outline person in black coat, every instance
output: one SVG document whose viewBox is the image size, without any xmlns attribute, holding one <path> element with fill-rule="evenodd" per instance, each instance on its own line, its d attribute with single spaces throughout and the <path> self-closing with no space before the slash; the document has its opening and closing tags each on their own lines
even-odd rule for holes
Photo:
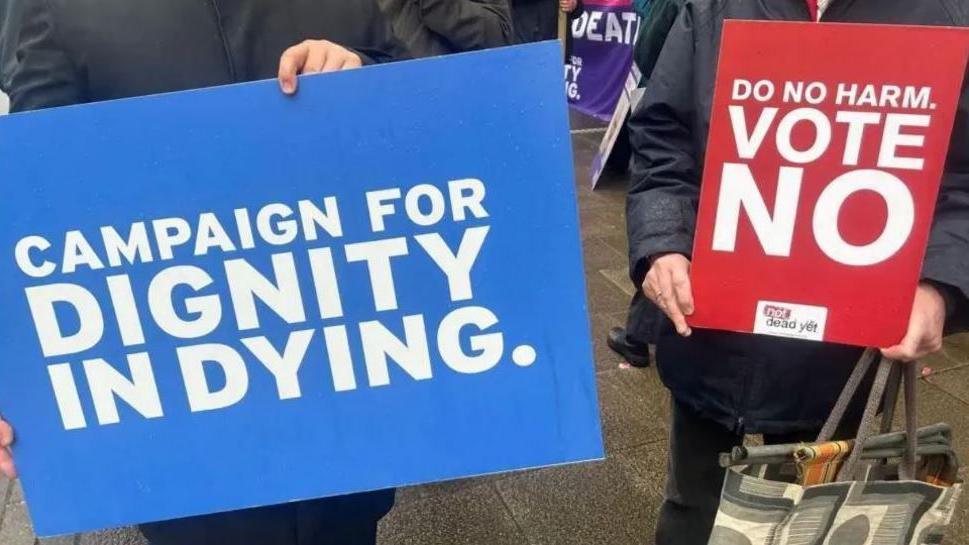
<svg viewBox="0 0 969 545">
<path fill-rule="evenodd" d="M 373 0 L 11 0 L 24 6 L 22 20 L 3 19 L 4 36 L 1 74 L 6 76 L 9 33 L 16 33 L 17 61 L 8 80 L 14 112 L 183 90 L 278 77 L 283 93 L 297 92 L 297 74 L 335 71 L 407 56 Z M 141 530 L 153 545 L 366 545 L 376 543 L 377 523 L 393 506 L 394 492 L 390 490 L 144 525 Z M 15 435 L 9 425 L 0 420 L 0 471 L 14 479 L 16 471 L 9 449 Z"/>
<path fill-rule="evenodd" d="M 9 90 L 12 76 L 16 63 L 16 44 L 19 37 L 19 23 L 23 0 L 3 0 L 0 4 L 0 92 L 5 92 Z"/>
<path fill-rule="evenodd" d="M 512 5 L 516 42 L 521 44 L 553 39 L 557 37 L 558 12 L 556 0 L 512 0 Z"/>
<path fill-rule="evenodd" d="M 377 0 L 391 21 L 395 34 L 414 57 L 427 57 L 510 45 L 514 41 L 511 11 L 508 0 Z"/>
<path fill-rule="evenodd" d="M 516 42 L 521 44 L 554 39 L 558 38 L 558 24 L 560 12 L 566 14 L 577 15 L 583 13 L 584 7 L 581 0 L 511 0 L 513 14 Z M 570 42 L 571 32 L 567 32 L 567 42 Z M 573 19 L 569 18 L 569 25 Z M 567 43 L 566 50 L 570 49 Z"/>
<path fill-rule="evenodd" d="M 650 300 L 666 311 L 658 337 L 656 360 L 660 374 L 674 400 L 666 499 L 661 510 L 656 539 L 657 545 L 701 545 L 708 542 L 724 477 L 716 456 L 741 442 L 743 434 L 764 434 L 769 442 L 814 439 L 861 354 L 861 349 L 838 345 L 708 330 L 691 331 L 685 320 L 693 308 L 689 269 L 721 32 L 725 19 L 810 21 L 808 0 L 688 0 L 668 37 L 643 99 L 630 123 L 634 151 L 632 180 L 627 203 L 631 277 Z M 966 309 L 969 280 L 969 91 L 963 90 L 929 246 L 907 334 L 900 345 L 882 350 L 890 359 L 913 361 L 940 349 L 944 330 L 958 325 Z M 823 16 L 823 21 L 968 26 L 969 18 L 965 2 L 950 0 L 832 0 Z"/>
<path fill-rule="evenodd" d="M 18 43 L 18 65 L 11 82 L 12 111 L 19 111 L 160 93 L 272 78 L 279 75 L 281 55 L 294 45 L 291 55 L 308 73 L 382 62 L 408 56 L 373 0 L 342 2 L 335 0 L 166 0 L 162 2 L 123 0 L 14 0 L 25 4 Z M 291 65 L 286 84 L 295 85 Z"/>
</svg>

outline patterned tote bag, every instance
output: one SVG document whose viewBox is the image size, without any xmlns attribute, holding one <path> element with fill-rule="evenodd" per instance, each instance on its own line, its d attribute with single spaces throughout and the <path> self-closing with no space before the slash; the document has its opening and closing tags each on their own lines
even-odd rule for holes
<svg viewBox="0 0 969 545">
<path fill-rule="evenodd" d="M 721 456 L 721 464 L 728 469 L 710 545 L 937 545 L 942 543 L 945 528 L 950 524 L 962 488 L 957 476 L 959 464 L 951 446 L 950 428 L 943 423 L 917 430 L 915 394 L 916 366 L 881 360 L 856 440 L 850 441 L 831 441 L 851 400 L 878 354 L 870 350 L 857 366 L 816 444 L 740 447 Z M 904 376 L 906 431 L 889 433 L 899 388 Z M 873 436 L 869 431 L 884 397 L 881 434 Z"/>
</svg>

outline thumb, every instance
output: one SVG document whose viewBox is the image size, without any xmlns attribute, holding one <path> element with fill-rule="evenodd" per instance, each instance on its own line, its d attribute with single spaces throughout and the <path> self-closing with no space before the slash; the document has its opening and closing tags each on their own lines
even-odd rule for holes
<svg viewBox="0 0 969 545">
<path fill-rule="evenodd" d="M 906 336 L 899 344 L 892 347 L 881 350 L 883 356 L 888 359 L 893 360 L 906 362 L 914 360 L 918 345 L 918 333 L 914 331 L 909 331 Z"/>
<path fill-rule="evenodd" d="M 302 69 L 305 64 L 309 54 L 309 45 L 305 43 L 301 43 L 286 50 L 281 57 L 279 66 L 278 77 L 281 89 L 285 94 L 290 95 L 294 94 L 298 88 L 297 75 Z"/>
</svg>

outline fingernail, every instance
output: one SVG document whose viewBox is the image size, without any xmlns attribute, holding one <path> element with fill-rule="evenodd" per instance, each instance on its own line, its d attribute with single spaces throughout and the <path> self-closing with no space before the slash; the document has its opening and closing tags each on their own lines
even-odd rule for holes
<svg viewBox="0 0 969 545">
<path fill-rule="evenodd" d="M 282 83 L 282 88 L 284 93 L 288 94 L 292 94 L 294 92 L 293 85 L 291 82 L 287 81 Z"/>
</svg>

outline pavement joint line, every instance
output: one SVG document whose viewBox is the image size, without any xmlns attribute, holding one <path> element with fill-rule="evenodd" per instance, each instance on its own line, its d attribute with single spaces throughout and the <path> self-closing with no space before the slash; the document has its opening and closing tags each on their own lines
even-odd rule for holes
<svg viewBox="0 0 969 545">
<path fill-rule="evenodd" d="M 932 389 L 935 390 L 936 395 L 940 394 L 948 397 L 963 405 L 969 405 L 969 401 L 965 400 L 934 383 L 928 380 L 924 380 L 924 383 Z"/>
<path fill-rule="evenodd" d="M 669 441 L 669 436 L 663 435 L 662 437 L 641 443 L 613 449 L 606 453 L 606 458 L 613 456 L 621 456 L 625 454 L 628 454 L 633 451 L 645 447 L 650 447 L 661 443 L 665 443 Z"/>
<path fill-rule="evenodd" d="M 518 519 L 514 512 L 510 507 L 508 503 L 496 481 L 490 485 L 499 498 L 506 513 L 511 519 L 519 533 L 521 534 L 530 545 L 533 543 L 531 539 L 522 524 Z"/>
<path fill-rule="evenodd" d="M 628 256 L 610 245 L 603 236 L 599 235 L 595 235 L 591 237 L 596 243 L 600 244 L 621 258 L 628 261 Z"/>
<path fill-rule="evenodd" d="M 635 289 L 631 283 L 626 283 L 619 279 L 614 278 L 612 274 L 618 271 L 622 271 L 623 276 L 620 278 L 626 278 L 625 268 L 621 269 L 599 269 L 598 273 L 616 288 L 629 297 L 633 297 L 635 294 Z"/>
<path fill-rule="evenodd" d="M 614 449 L 608 454 L 615 455 L 621 455 L 637 449 L 662 443 L 668 442 L 668 437 L 664 435 L 664 436 L 645 442 Z"/>
<path fill-rule="evenodd" d="M 953 366 L 935 370 L 929 375 L 926 378 L 930 379 L 937 375 L 942 375 L 951 372 L 964 369 L 969 366 L 969 363 L 957 363 Z"/>
<path fill-rule="evenodd" d="M 4 496 L 0 501 L 0 529 L 2 529 L 5 513 L 7 509 L 7 505 L 12 495 L 13 485 L 14 487 L 16 483 L 14 481 L 10 481 L 5 491 Z"/>
</svg>

